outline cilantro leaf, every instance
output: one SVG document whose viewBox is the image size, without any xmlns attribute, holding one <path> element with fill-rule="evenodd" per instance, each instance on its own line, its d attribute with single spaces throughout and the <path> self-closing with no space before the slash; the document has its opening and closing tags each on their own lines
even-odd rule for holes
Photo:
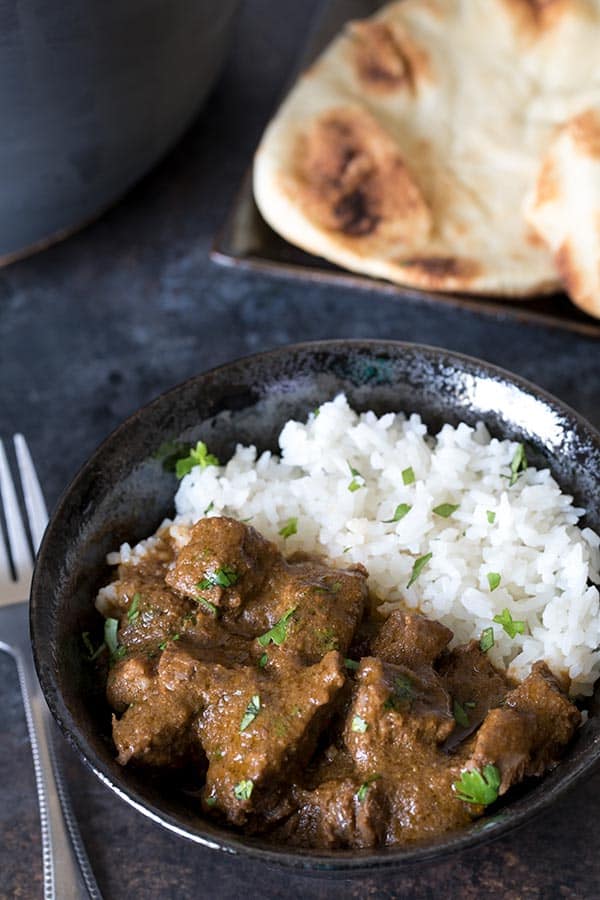
<svg viewBox="0 0 600 900">
<path fill-rule="evenodd" d="M 195 448 L 192 448 L 187 456 L 179 459 L 176 464 L 175 473 L 177 478 L 181 479 L 191 471 L 196 465 L 203 469 L 209 466 L 218 466 L 221 464 L 215 455 L 208 453 L 206 444 L 202 441 L 198 441 Z"/>
<path fill-rule="evenodd" d="M 358 715 L 354 715 L 351 722 L 351 731 L 357 733 L 365 733 L 368 729 L 368 724 L 362 717 Z"/>
<path fill-rule="evenodd" d="M 384 709 L 392 709 L 396 710 L 402 707 L 406 703 L 412 701 L 415 695 L 412 680 L 406 674 L 401 674 L 395 677 L 392 691 L 384 704 Z"/>
<path fill-rule="evenodd" d="M 487 520 L 489 524 L 494 524 L 496 518 L 496 514 L 495 512 L 491 510 L 487 510 L 486 512 Z"/>
<path fill-rule="evenodd" d="M 490 591 L 494 591 L 500 585 L 501 579 L 501 574 L 494 572 L 487 573 L 487 578 L 489 586 Z"/>
<path fill-rule="evenodd" d="M 104 625 L 104 637 L 105 643 L 109 650 L 111 661 L 112 663 L 122 658 L 126 652 L 126 648 L 118 643 L 117 634 L 119 624 L 117 619 L 113 618 L 106 618 Z"/>
<path fill-rule="evenodd" d="M 407 584 L 407 588 L 410 588 L 418 578 L 424 568 L 431 559 L 433 554 L 430 552 L 416 559 L 413 565 L 412 572 L 409 582 Z"/>
<path fill-rule="evenodd" d="M 375 774 L 368 777 L 363 783 L 360 787 L 357 793 L 357 799 L 359 803 L 363 803 L 366 797 L 368 790 L 370 786 L 373 782 L 381 777 L 379 774 Z"/>
<path fill-rule="evenodd" d="M 258 643 L 263 647 L 267 647 L 271 642 L 279 647 L 286 639 L 287 635 L 288 623 L 291 617 L 296 610 L 296 606 L 286 612 L 278 621 L 274 626 L 262 635 L 258 637 Z"/>
<path fill-rule="evenodd" d="M 412 504 L 402 503 L 397 506 L 395 510 L 392 518 L 387 520 L 383 520 L 384 523 L 394 523 L 401 520 L 412 508 Z"/>
<path fill-rule="evenodd" d="M 402 476 L 403 484 L 407 486 L 415 482 L 415 478 L 414 471 L 412 467 L 408 467 L 401 472 Z"/>
<path fill-rule="evenodd" d="M 455 698 L 453 701 L 453 716 L 457 724 L 462 727 L 468 727 L 470 723 L 469 724 L 469 719 L 465 709 Z"/>
<path fill-rule="evenodd" d="M 244 779 L 235 786 L 233 791 L 235 798 L 241 801 L 249 800 L 254 788 L 254 784 L 252 780 L 248 779 Z"/>
<path fill-rule="evenodd" d="M 105 642 L 102 642 L 95 650 L 91 641 L 89 632 L 84 631 L 81 636 L 85 647 L 88 652 L 88 659 L 91 661 L 95 660 L 106 647 L 107 646 Z"/>
<path fill-rule="evenodd" d="M 354 671 L 358 669 L 359 667 L 359 662 L 356 661 L 348 658 L 344 659 L 344 666 L 348 669 Z"/>
<path fill-rule="evenodd" d="M 479 644 L 481 651 L 485 653 L 493 647 L 495 642 L 494 637 L 494 632 L 492 627 L 488 627 L 482 631 L 482 632 Z"/>
<path fill-rule="evenodd" d="M 260 696 L 257 694 L 252 696 L 248 704 L 243 717 L 241 721 L 239 731 L 242 732 L 252 723 L 259 713 L 261 709 L 261 703 Z"/>
<path fill-rule="evenodd" d="M 290 517 L 287 521 L 279 530 L 279 535 L 286 539 L 291 536 L 297 533 L 297 524 L 298 520 L 297 517 Z"/>
<path fill-rule="evenodd" d="M 458 509 L 460 504 L 443 503 L 432 509 L 433 513 L 438 516 L 445 518 L 447 518 L 451 515 Z"/>
<path fill-rule="evenodd" d="M 351 474 L 353 476 L 352 481 L 348 484 L 348 489 L 350 492 L 354 492 L 366 486 L 366 483 L 364 478 L 358 470 L 353 467 L 348 463 Z"/>
<path fill-rule="evenodd" d="M 520 474 L 527 469 L 528 465 L 524 444 L 519 443 L 512 459 L 510 467 L 511 473 L 509 481 L 509 486 L 513 486 L 519 478 Z"/>
<path fill-rule="evenodd" d="M 239 579 L 238 573 L 231 566 L 224 566 L 217 569 L 213 572 L 207 573 L 205 578 L 196 585 L 197 589 L 204 590 L 214 587 L 218 587 L 227 588 L 236 584 Z"/>
<path fill-rule="evenodd" d="M 515 637 L 517 633 L 522 634 L 525 632 L 525 622 L 521 620 L 513 620 L 512 616 L 508 608 L 504 608 L 501 614 L 494 616 L 493 621 L 501 626 L 511 639 Z"/>
<path fill-rule="evenodd" d="M 201 606 L 207 612 L 217 617 L 219 611 L 217 606 L 203 596 L 198 596 L 192 599 Z"/>
<path fill-rule="evenodd" d="M 483 773 L 476 769 L 462 771 L 460 780 L 454 783 L 453 787 L 459 799 L 469 803 L 486 806 L 494 802 L 498 796 L 498 791 L 501 781 L 500 772 L 496 766 L 489 764 L 483 767 Z"/>
<path fill-rule="evenodd" d="M 258 667 L 263 669 L 266 665 L 268 661 L 268 655 L 265 651 L 261 656 L 258 661 Z"/>
<path fill-rule="evenodd" d="M 127 612 L 127 618 L 130 624 L 136 621 L 139 616 L 139 604 L 141 599 L 141 595 L 139 593 L 135 593 L 129 608 Z"/>
</svg>

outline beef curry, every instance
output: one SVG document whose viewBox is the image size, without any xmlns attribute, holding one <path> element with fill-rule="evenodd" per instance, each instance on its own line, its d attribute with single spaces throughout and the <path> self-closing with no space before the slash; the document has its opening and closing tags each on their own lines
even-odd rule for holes
<svg viewBox="0 0 600 900">
<path fill-rule="evenodd" d="M 493 666 L 477 640 L 450 650 L 451 630 L 414 612 L 396 610 L 384 619 L 368 591 L 366 570 L 360 565 L 336 569 L 321 559 L 299 554 L 286 558 L 251 526 L 226 517 L 203 518 L 192 528 L 189 542 L 180 548 L 165 528 L 141 560 L 121 564 L 113 592 L 108 622 L 116 620 L 106 694 L 113 709 L 113 735 L 120 763 L 193 773 L 200 791 L 198 803 L 203 815 L 275 842 L 311 848 L 365 848 L 419 841 L 468 825 L 484 808 L 526 776 L 539 775 L 556 764 L 580 721 L 580 713 L 565 694 L 565 685 L 540 661 L 519 685 Z"/>
</svg>

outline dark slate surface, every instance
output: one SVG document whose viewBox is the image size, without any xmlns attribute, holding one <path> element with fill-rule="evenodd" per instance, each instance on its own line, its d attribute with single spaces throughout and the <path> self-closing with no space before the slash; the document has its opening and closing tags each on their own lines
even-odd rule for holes
<svg viewBox="0 0 600 900">
<path fill-rule="evenodd" d="M 299 4 L 284 0 L 246 0 L 229 65 L 204 112 L 178 148 L 118 206 L 84 232 L 42 254 L 0 271 L 0 435 L 22 430 L 28 438 L 51 507 L 80 464 L 108 432 L 139 405 L 192 374 L 244 354 L 299 340 L 333 337 L 388 337 L 434 344 L 488 359 L 544 386 L 599 426 L 600 355 L 597 341 L 458 311 L 260 277 L 217 268 L 207 258 L 211 237 L 222 221 L 306 31 L 316 0 Z M 165 832 L 117 800 L 63 746 L 61 753 L 85 841 L 106 898 L 154 897 L 279 898 L 417 897 L 592 898 L 600 895 L 600 771 L 527 827 L 493 844 L 423 868 L 338 880 L 290 875 L 204 850 Z M 24 721 L 17 698 L 17 683 L 10 659 L 0 655 L 1 714 L 0 721 L 0 897 L 41 897 L 40 843 L 33 776 Z"/>
</svg>

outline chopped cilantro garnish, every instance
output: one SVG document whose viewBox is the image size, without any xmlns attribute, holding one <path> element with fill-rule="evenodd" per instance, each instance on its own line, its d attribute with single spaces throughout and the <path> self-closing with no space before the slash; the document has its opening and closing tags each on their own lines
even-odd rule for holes
<svg viewBox="0 0 600 900">
<path fill-rule="evenodd" d="M 483 767 L 483 773 L 477 769 L 463 770 L 460 780 L 454 783 L 453 787 L 457 794 L 458 798 L 468 803 L 486 806 L 494 802 L 497 798 L 501 781 L 500 772 L 496 766 L 489 764 Z"/>
<path fill-rule="evenodd" d="M 217 618 L 219 610 L 217 606 L 202 596 L 198 596 L 193 598 L 204 610 Z"/>
<path fill-rule="evenodd" d="M 445 518 L 447 518 L 451 515 L 458 509 L 460 504 L 443 503 L 432 509 L 433 513 L 438 516 Z"/>
<path fill-rule="evenodd" d="M 409 485 L 415 482 L 415 477 L 414 472 L 412 467 L 408 467 L 402 471 L 402 479 L 404 485 Z"/>
<path fill-rule="evenodd" d="M 513 486 L 518 479 L 521 473 L 527 469 L 528 463 L 524 445 L 519 443 L 512 459 L 510 467 L 511 473 L 509 481 L 509 486 Z"/>
<path fill-rule="evenodd" d="M 496 518 L 496 514 L 495 512 L 491 510 L 487 510 L 486 512 L 488 524 L 494 524 Z"/>
<path fill-rule="evenodd" d="M 213 796 L 210 796 L 205 799 L 205 805 L 210 808 L 216 805 L 217 801 L 217 798 Z"/>
<path fill-rule="evenodd" d="M 394 523 L 402 519 L 412 508 L 412 504 L 402 503 L 397 506 L 395 510 L 392 518 L 387 520 L 383 520 L 384 523 Z"/>
<path fill-rule="evenodd" d="M 354 715 L 351 722 L 351 730 L 352 732 L 364 734 L 368 729 L 368 724 L 362 717 L 358 715 Z"/>
<path fill-rule="evenodd" d="M 284 525 L 279 530 L 279 535 L 286 539 L 291 536 L 297 533 L 297 524 L 298 520 L 297 517 L 290 517 Z"/>
<path fill-rule="evenodd" d="M 525 622 L 521 620 L 513 620 L 512 616 L 508 608 L 504 608 L 501 614 L 494 616 L 493 621 L 501 626 L 511 639 L 515 637 L 517 633 L 522 634 L 525 632 Z"/>
<path fill-rule="evenodd" d="M 81 637 L 85 647 L 88 652 L 88 657 L 90 661 L 95 660 L 106 647 L 107 646 L 105 642 L 101 643 L 98 648 L 94 649 L 93 645 L 88 631 L 82 633 Z"/>
<path fill-rule="evenodd" d="M 339 649 L 339 642 L 338 635 L 332 627 L 325 627 L 316 631 L 317 638 L 322 652 L 326 652 Z"/>
<path fill-rule="evenodd" d="M 253 790 L 254 785 L 252 780 L 246 779 L 239 782 L 234 788 L 233 792 L 235 797 L 240 801 L 249 800 Z"/>
<path fill-rule="evenodd" d="M 258 661 L 258 667 L 263 669 L 266 665 L 268 661 L 268 655 L 265 651 L 261 656 Z"/>
<path fill-rule="evenodd" d="M 482 632 L 479 644 L 481 651 L 485 653 L 493 647 L 495 642 L 494 637 L 494 632 L 492 627 L 488 627 L 482 631 Z"/>
<path fill-rule="evenodd" d="M 139 615 L 139 604 L 141 599 L 141 595 L 139 593 L 135 593 L 133 597 L 132 602 L 127 612 L 127 618 L 130 623 L 136 621 Z"/>
<path fill-rule="evenodd" d="M 238 573 L 231 567 L 227 565 L 217 569 L 213 572 L 207 573 L 205 578 L 200 581 L 196 586 L 200 590 L 205 590 L 214 587 L 228 588 L 236 584 L 239 579 Z"/>
<path fill-rule="evenodd" d="M 453 716 L 457 724 L 462 727 L 468 727 L 470 723 L 469 724 L 469 719 L 464 707 L 455 699 L 453 701 Z"/>
<path fill-rule="evenodd" d="M 278 621 L 274 626 L 258 638 L 258 642 L 262 647 L 267 647 L 271 642 L 279 647 L 286 639 L 287 635 L 288 623 L 296 609 L 296 606 L 286 612 Z"/>
<path fill-rule="evenodd" d="M 195 448 L 192 448 L 187 456 L 182 458 L 177 461 L 175 471 L 177 479 L 181 479 L 191 471 L 196 465 L 203 469 L 209 466 L 218 466 L 221 464 L 215 455 L 208 453 L 206 444 L 202 441 L 198 441 Z"/>
<path fill-rule="evenodd" d="M 379 774 L 375 774 L 368 777 L 363 783 L 360 787 L 356 795 L 359 803 L 363 803 L 365 799 L 370 786 L 373 782 L 381 777 Z"/>
<path fill-rule="evenodd" d="M 168 643 L 168 638 L 158 644 L 158 649 L 162 651 L 164 651 L 165 650 Z"/>
<path fill-rule="evenodd" d="M 416 559 L 413 565 L 412 572 L 409 582 L 407 584 L 407 588 L 411 587 L 417 579 L 424 568 L 432 557 L 432 553 L 430 552 Z"/>
<path fill-rule="evenodd" d="M 320 407 L 316 407 L 313 411 L 313 415 L 315 419 L 316 418 L 320 415 Z"/>
<path fill-rule="evenodd" d="M 334 582 L 316 585 L 313 586 L 313 590 L 317 592 L 324 593 L 338 593 L 342 586 L 342 581 L 336 581 Z"/>
<path fill-rule="evenodd" d="M 384 704 L 384 709 L 397 709 L 414 698 L 414 691 L 412 681 L 407 675 L 401 674 L 394 678 L 394 686 L 390 695 Z"/>
<path fill-rule="evenodd" d="M 501 575 L 496 572 L 488 572 L 487 575 L 487 579 L 490 591 L 494 591 L 500 585 L 501 579 Z"/>
<path fill-rule="evenodd" d="M 259 713 L 261 708 L 261 703 L 260 696 L 257 694 L 252 696 L 245 711 L 244 715 L 241 721 L 239 731 L 242 732 L 252 723 Z"/>
<path fill-rule="evenodd" d="M 205 517 L 214 507 L 214 501 L 211 500 L 207 507 L 204 509 L 203 514 Z"/>
<path fill-rule="evenodd" d="M 105 643 L 109 650 L 111 661 L 112 663 L 122 658 L 126 652 L 126 648 L 118 643 L 117 632 L 119 623 L 117 619 L 113 618 L 106 618 L 104 625 L 104 637 Z"/>
<path fill-rule="evenodd" d="M 362 476 L 360 472 L 349 464 L 348 464 L 351 473 L 353 477 L 351 482 L 349 483 L 348 488 L 349 492 L 354 492 L 366 486 L 364 477 Z"/>
<path fill-rule="evenodd" d="M 347 669 L 352 670 L 357 670 L 359 667 L 359 662 L 356 661 L 348 658 L 344 659 L 344 665 Z"/>
</svg>

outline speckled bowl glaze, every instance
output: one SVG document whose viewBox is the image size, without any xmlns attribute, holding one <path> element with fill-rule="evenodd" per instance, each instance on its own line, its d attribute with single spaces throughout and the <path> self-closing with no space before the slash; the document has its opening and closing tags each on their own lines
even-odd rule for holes
<svg viewBox="0 0 600 900">
<path fill-rule="evenodd" d="M 417 411 L 434 431 L 444 422 L 483 420 L 494 435 L 525 441 L 531 462 L 549 466 L 560 485 L 588 510 L 585 524 L 600 531 L 600 435 L 575 412 L 533 385 L 483 362 L 434 348 L 384 341 L 329 341 L 285 347 L 237 361 L 193 378 L 141 409 L 112 433 L 80 471 L 57 506 L 42 544 L 32 587 L 31 617 L 32 637 L 39 676 L 48 704 L 69 742 L 102 781 L 141 812 L 170 830 L 206 846 L 304 870 L 340 872 L 395 866 L 461 850 L 503 834 L 547 806 L 597 762 L 600 738 L 599 687 L 591 703 L 589 721 L 582 727 L 560 766 L 542 779 L 510 792 L 510 798 L 468 829 L 424 844 L 370 851 L 290 851 L 220 827 L 200 817 L 193 800 L 162 782 L 117 765 L 111 738 L 110 713 L 94 671 L 82 652 L 81 633 L 86 630 L 99 639 L 103 623 L 94 608 L 95 593 L 111 576 L 104 557 L 124 540 L 132 543 L 152 533 L 164 517 L 172 513 L 176 479 L 163 467 L 161 450 L 167 442 L 204 440 L 221 459 L 227 459 L 238 442 L 256 444 L 259 449 L 276 449 L 278 431 L 289 417 L 304 419 L 311 409 L 343 390 L 357 409 Z"/>
</svg>

